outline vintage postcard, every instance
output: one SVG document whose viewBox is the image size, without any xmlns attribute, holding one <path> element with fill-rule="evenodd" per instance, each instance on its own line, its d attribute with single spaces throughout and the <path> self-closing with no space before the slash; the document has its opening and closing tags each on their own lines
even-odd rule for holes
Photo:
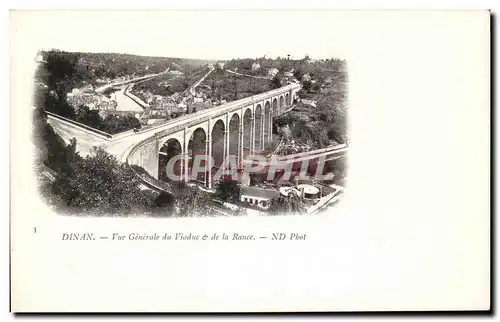
<svg viewBox="0 0 500 322">
<path fill-rule="evenodd" d="M 16 312 L 261 312 L 489 310 L 489 85 L 489 11 L 181 10 L 135 11 L 19 11 L 10 13 L 11 63 L 11 311 Z"/>
</svg>

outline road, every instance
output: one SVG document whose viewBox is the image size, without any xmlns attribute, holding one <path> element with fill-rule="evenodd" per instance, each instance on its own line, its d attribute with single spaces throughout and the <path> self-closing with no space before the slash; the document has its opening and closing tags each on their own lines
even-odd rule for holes
<svg viewBox="0 0 500 322">
<path fill-rule="evenodd" d="M 270 80 L 271 78 L 267 76 L 256 76 L 245 74 L 244 74 L 229 70 L 225 70 L 226 72 L 231 73 L 237 75 L 253 78 L 257 79 Z"/>
<path fill-rule="evenodd" d="M 273 155 L 266 157 L 266 165 L 271 165 L 271 161 L 276 161 L 280 165 L 315 159 L 330 156 L 328 159 L 332 159 L 336 156 L 343 155 L 347 152 L 348 148 L 346 144 L 339 145 L 321 149 L 313 150 L 294 154 L 290 155 L 280 156 L 275 156 L 274 160 Z M 258 160 L 252 159 L 243 160 L 244 164 L 254 164 Z"/>
<path fill-rule="evenodd" d="M 196 92 L 195 91 L 196 87 L 198 87 L 206 78 L 209 74 L 213 72 L 214 68 L 212 67 L 205 75 L 192 86 L 190 87 L 189 91 L 192 96 L 196 96 Z"/>
<path fill-rule="evenodd" d="M 95 92 L 99 93 L 104 91 L 107 89 L 117 86 L 126 85 L 132 83 L 138 82 L 142 80 L 146 80 L 157 77 L 164 74 L 168 73 L 169 69 L 168 69 L 163 72 L 155 74 L 152 74 L 134 78 L 129 80 L 121 81 L 104 85 L 95 89 Z"/>
</svg>

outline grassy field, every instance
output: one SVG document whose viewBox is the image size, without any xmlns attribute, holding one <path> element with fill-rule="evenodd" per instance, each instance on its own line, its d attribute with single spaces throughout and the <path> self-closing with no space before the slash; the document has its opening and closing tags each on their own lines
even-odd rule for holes
<svg viewBox="0 0 500 322">
<path fill-rule="evenodd" d="M 217 100 L 222 100 L 231 101 L 236 100 L 271 90 L 272 86 L 270 81 L 266 80 L 232 74 L 222 70 L 214 70 L 201 84 L 198 90 L 207 94 L 207 97 Z"/>
</svg>

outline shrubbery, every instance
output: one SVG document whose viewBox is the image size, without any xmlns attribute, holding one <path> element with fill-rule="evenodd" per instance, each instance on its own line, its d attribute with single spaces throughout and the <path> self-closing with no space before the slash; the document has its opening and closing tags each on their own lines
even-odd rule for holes
<svg viewBox="0 0 500 322">
<path fill-rule="evenodd" d="M 239 185 L 237 181 L 231 180 L 221 180 L 217 186 L 216 189 L 215 195 L 219 200 L 227 202 L 238 203 L 240 202 L 241 194 L 241 190 Z"/>
<path fill-rule="evenodd" d="M 87 106 L 82 106 L 76 110 L 75 121 L 82 123 L 96 129 L 106 132 L 110 134 L 114 134 L 126 131 L 131 129 L 140 127 L 141 125 L 140 121 L 132 115 L 124 115 L 120 116 L 114 115 L 109 115 L 104 119 L 100 116 L 99 111 L 95 110 L 90 110 Z"/>
<path fill-rule="evenodd" d="M 291 192 L 289 196 L 286 197 L 282 195 L 275 197 L 269 201 L 269 213 L 272 215 L 297 214 L 302 214 L 306 212 L 305 206 L 303 202 L 299 196 Z"/>
<path fill-rule="evenodd" d="M 68 145 L 56 134 L 51 126 L 47 123 L 43 112 L 37 109 L 34 116 L 34 142 L 37 149 L 37 163 L 39 170 L 47 167 L 55 172 L 55 180 L 42 186 L 42 194 L 64 211 L 73 212 L 83 212 L 105 214 L 114 213 L 129 214 L 135 211 L 144 211 L 152 208 L 155 196 L 154 192 L 139 189 L 140 181 L 128 166 L 121 164 L 104 150 L 100 148 L 95 148 L 90 155 L 84 158 L 79 155 L 76 151 L 77 142 L 74 138 Z"/>
</svg>

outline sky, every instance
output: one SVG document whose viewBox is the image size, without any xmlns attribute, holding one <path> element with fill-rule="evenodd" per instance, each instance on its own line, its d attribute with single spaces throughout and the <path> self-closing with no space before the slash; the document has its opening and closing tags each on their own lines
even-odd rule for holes
<svg viewBox="0 0 500 322">
<path fill-rule="evenodd" d="M 353 27 L 350 13 L 334 11 L 273 11 L 269 10 L 241 11 L 204 10 L 154 11 L 147 10 L 139 11 L 77 11 L 62 10 L 58 11 L 29 11 L 14 13 L 18 23 L 14 23 L 14 32 L 21 32 L 30 38 L 30 44 L 41 49 L 59 49 L 69 51 L 94 52 L 112 52 L 159 56 L 210 59 L 225 59 L 251 57 L 286 57 L 289 53 L 292 58 L 302 58 L 307 54 L 312 58 L 338 58 L 347 59 L 349 45 L 354 41 L 345 31 Z"/>
</svg>

